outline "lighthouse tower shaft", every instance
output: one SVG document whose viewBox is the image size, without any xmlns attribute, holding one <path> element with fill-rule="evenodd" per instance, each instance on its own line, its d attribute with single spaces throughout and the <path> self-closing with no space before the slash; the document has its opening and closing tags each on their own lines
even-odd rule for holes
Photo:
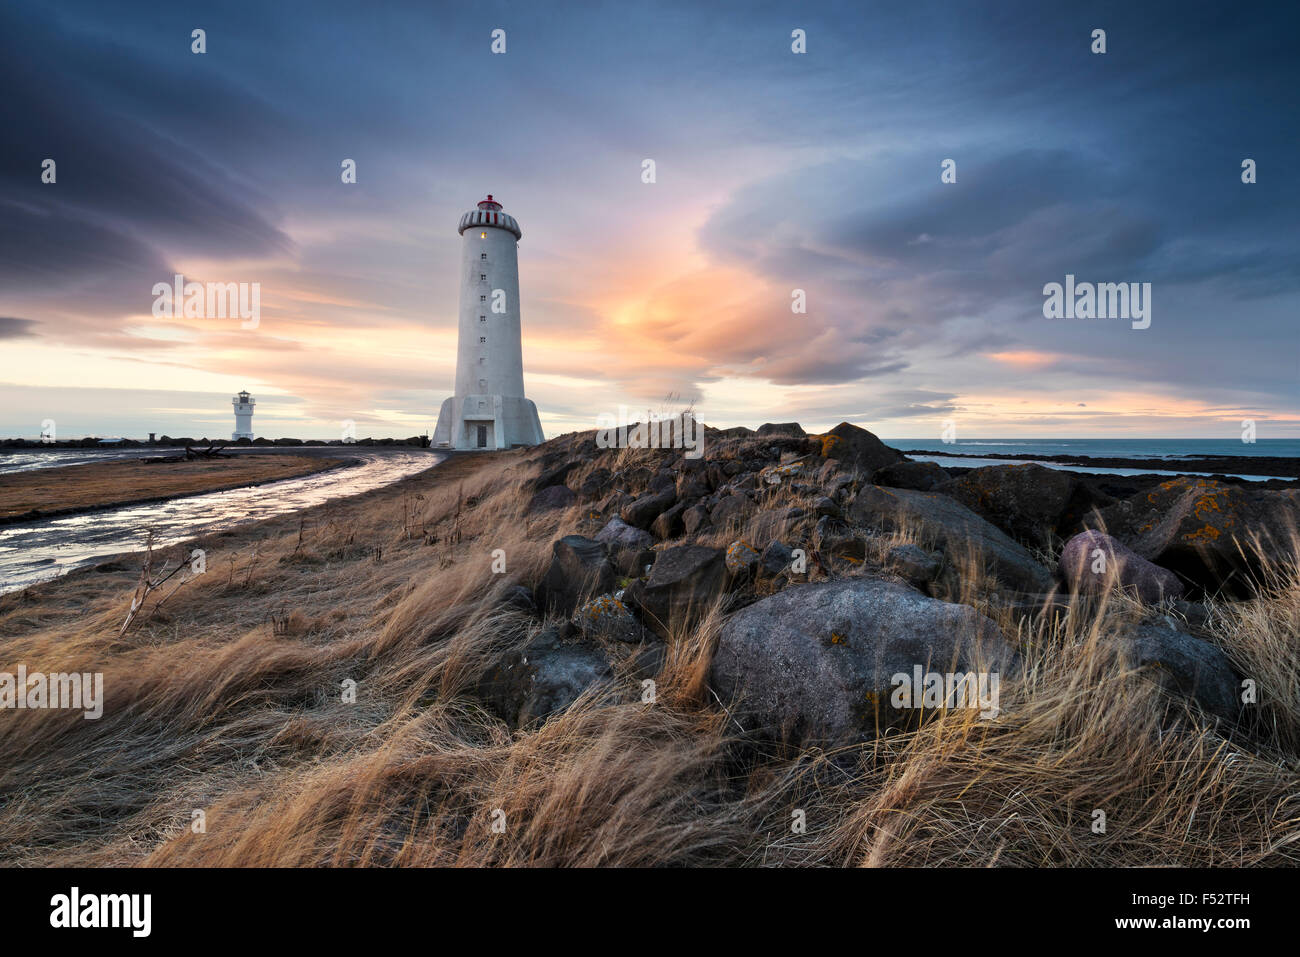
<svg viewBox="0 0 1300 957">
<path fill-rule="evenodd" d="M 535 404 L 524 396 L 517 247 L 521 232 L 516 221 L 490 196 L 475 209 L 462 215 L 460 223 L 461 245 L 457 366 L 454 395 L 442 403 L 432 444 L 457 449 L 501 449 L 538 444 L 544 440 Z"/>
<path fill-rule="evenodd" d="M 251 440 L 255 438 L 251 423 L 255 404 L 255 400 L 246 392 L 242 392 L 231 398 L 235 416 L 235 429 L 231 439 L 237 441 L 244 438 Z"/>
</svg>

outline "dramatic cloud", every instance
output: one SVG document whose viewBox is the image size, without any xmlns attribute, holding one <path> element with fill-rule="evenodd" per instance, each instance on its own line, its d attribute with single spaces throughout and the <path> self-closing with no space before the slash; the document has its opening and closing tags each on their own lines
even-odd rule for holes
<svg viewBox="0 0 1300 957">
<path fill-rule="evenodd" d="M 526 382 L 548 433 L 591 427 L 598 412 L 692 402 L 716 425 L 799 419 L 812 428 L 851 418 L 892 436 L 935 434 L 948 418 L 978 431 L 1217 433 L 1245 414 L 1294 433 L 1299 413 L 1294 325 L 1300 298 L 1300 189 L 1293 183 L 1296 13 L 1220 13 L 1173 3 L 1100 3 L 1086 17 L 1030 0 L 979 6 L 921 1 L 881 8 L 812 4 L 797 10 L 750 4 L 548 7 L 298 2 L 232 7 L 23 0 L 0 8 L 0 314 L 0 354 L 0 434 L 29 434 L 55 408 L 62 433 L 219 432 L 229 423 L 228 394 L 246 387 L 259 395 L 259 421 L 327 438 L 344 418 L 396 435 L 429 429 L 454 376 L 459 214 L 491 190 L 519 220 Z M 1153 324 L 1043 319 L 1042 287 L 1069 274 L 1088 281 L 1152 283 Z M 191 280 L 259 283 L 261 324 L 152 317 L 152 286 L 181 271 Z M 1090 31 L 1105 26 L 1109 53 L 1090 54 Z M 489 32 L 507 30 L 508 53 L 489 53 Z M 792 27 L 807 30 L 808 53 L 790 53 Z M 194 27 L 207 30 L 207 54 L 189 50 Z M 357 184 L 340 183 L 342 160 L 357 161 Z M 1241 183 L 1242 159 L 1257 161 L 1258 183 Z M 43 160 L 57 161 L 57 182 L 41 182 Z M 640 181 L 645 158 L 656 160 L 657 182 Z M 956 162 L 956 183 L 940 182 L 943 160 Z"/>
</svg>

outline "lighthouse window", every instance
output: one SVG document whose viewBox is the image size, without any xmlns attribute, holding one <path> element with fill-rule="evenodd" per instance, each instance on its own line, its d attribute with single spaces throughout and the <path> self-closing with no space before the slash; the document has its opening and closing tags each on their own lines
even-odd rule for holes
<svg viewBox="0 0 1300 957">
<path fill-rule="evenodd" d="M 485 357 L 479 357 L 479 364 L 485 364 Z"/>
<path fill-rule="evenodd" d="M 486 316 L 484 315 L 480 315 L 479 317 L 479 321 L 481 322 L 485 322 L 486 320 Z"/>
<path fill-rule="evenodd" d="M 486 252 L 484 252 L 480 254 L 480 259 L 482 260 L 486 260 L 487 256 Z"/>
<path fill-rule="evenodd" d="M 481 303 L 486 301 L 486 296 L 481 294 L 480 299 Z"/>
<path fill-rule="evenodd" d="M 480 237 L 481 239 L 485 239 L 486 237 L 486 233 L 485 231 L 480 233 Z"/>
<path fill-rule="evenodd" d="M 486 274 L 481 273 L 480 276 L 480 280 L 486 280 Z"/>
<path fill-rule="evenodd" d="M 486 343 L 486 338 L 485 336 L 481 336 L 479 337 L 479 341 L 482 345 L 482 343 Z"/>
</svg>

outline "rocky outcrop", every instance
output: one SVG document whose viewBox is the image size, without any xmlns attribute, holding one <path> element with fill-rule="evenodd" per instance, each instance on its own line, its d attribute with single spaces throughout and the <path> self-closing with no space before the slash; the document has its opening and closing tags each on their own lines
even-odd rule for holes
<svg viewBox="0 0 1300 957">
<path fill-rule="evenodd" d="M 1038 545 L 1047 545 L 1075 491 L 1077 480 L 1066 472 L 1029 463 L 1018 465 L 1001 465 L 978 468 L 935 487 L 934 491 L 950 496 L 1016 539 Z"/>
<path fill-rule="evenodd" d="M 903 453 L 886 445 L 872 433 L 855 425 L 843 422 L 821 437 L 821 455 L 860 470 L 868 481 L 878 469 L 906 460 Z"/>
<path fill-rule="evenodd" d="M 1005 533 L 948 496 L 911 490 L 864 486 L 856 495 L 849 510 L 850 517 L 863 524 L 885 531 L 910 529 L 935 546 L 943 550 L 950 563 L 960 563 L 967 554 L 979 554 L 992 574 L 1006 586 L 1025 592 L 1044 592 L 1051 586 L 1052 576 L 1023 546 L 1014 541 Z"/>
<path fill-rule="evenodd" d="M 1015 651 L 1003 641 L 994 623 L 969 607 L 931 599 L 904 585 L 876 580 L 860 579 L 790 586 L 733 614 L 722 628 L 709 679 L 717 695 L 733 710 L 741 726 L 786 739 L 829 746 L 853 743 L 873 735 L 880 727 L 907 722 L 916 711 L 893 706 L 894 675 L 913 677 L 918 666 L 923 672 L 997 672 L 1000 680 L 1014 667 Z"/>
<path fill-rule="evenodd" d="M 804 438 L 807 434 L 798 423 L 765 423 L 758 428 L 755 434 L 761 436 L 783 435 Z"/>
<path fill-rule="evenodd" d="M 1300 524 L 1300 489 L 1256 490 L 1202 478 L 1179 477 L 1101 511 L 1089 524 L 1106 530 L 1143 557 L 1210 591 L 1225 587 L 1231 593 L 1248 593 L 1250 579 L 1258 575 L 1263 561 L 1294 560 L 1297 528 Z"/>
<path fill-rule="evenodd" d="M 1184 593 L 1183 585 L 1173 573 L 1146 560 L 1109 535 L 1096 530 L 1088 530 L 1072 537 L 1063 548 L 1058 567 L 1060 576 L 1070 590 L 1085 594 L 1100 594 L 1115 585 L 1130 592 L 1142 601 L 1152 603 L 1167 599 L 1179 599 Z"/>
</svg>

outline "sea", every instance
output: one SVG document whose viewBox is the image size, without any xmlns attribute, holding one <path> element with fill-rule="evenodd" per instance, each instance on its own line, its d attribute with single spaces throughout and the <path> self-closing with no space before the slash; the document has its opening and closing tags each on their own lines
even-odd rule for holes
<svg viewBox="0 0 1300 957">
<path fill-rule="evenodd" d="M 1101 439 L 1067 438 L 962 439 L 946 445 L 934 436 L 917 439 L 882 439 L 886 444 L 905 452 L 920 450 L 941 453 L 949 451 L 961 456 L 976 456 L 980 458 L 958 458 L 951 455 L 911 455 L 915 459 L 960 467 L 976 467 L 1004 462 L 1007 455 L 1052 456 L 1058 455 L 1085 456 L 1091 458 L 1126 458 L 1151 460 L 1151 468 L 1135 469 L 1069 466 L 1043 461 L 1044 466 L 1101 474 L 1129 475 L 1142 474 L 1213 474 L 1178 470 L 1179 460 L 1216 456 L 1246 457 L 1251 456 L 1296 458 L 1297 472 L 1294 477 L 1300 478 L 1300 438 L 1260 439 L 1250 444 L 1238 439 L 1169 439 L 1111 438 Z M 1269 476 L 1233 472 L 1228 474 L 1259 481 L 1266 480 Z"/>
</svg>

